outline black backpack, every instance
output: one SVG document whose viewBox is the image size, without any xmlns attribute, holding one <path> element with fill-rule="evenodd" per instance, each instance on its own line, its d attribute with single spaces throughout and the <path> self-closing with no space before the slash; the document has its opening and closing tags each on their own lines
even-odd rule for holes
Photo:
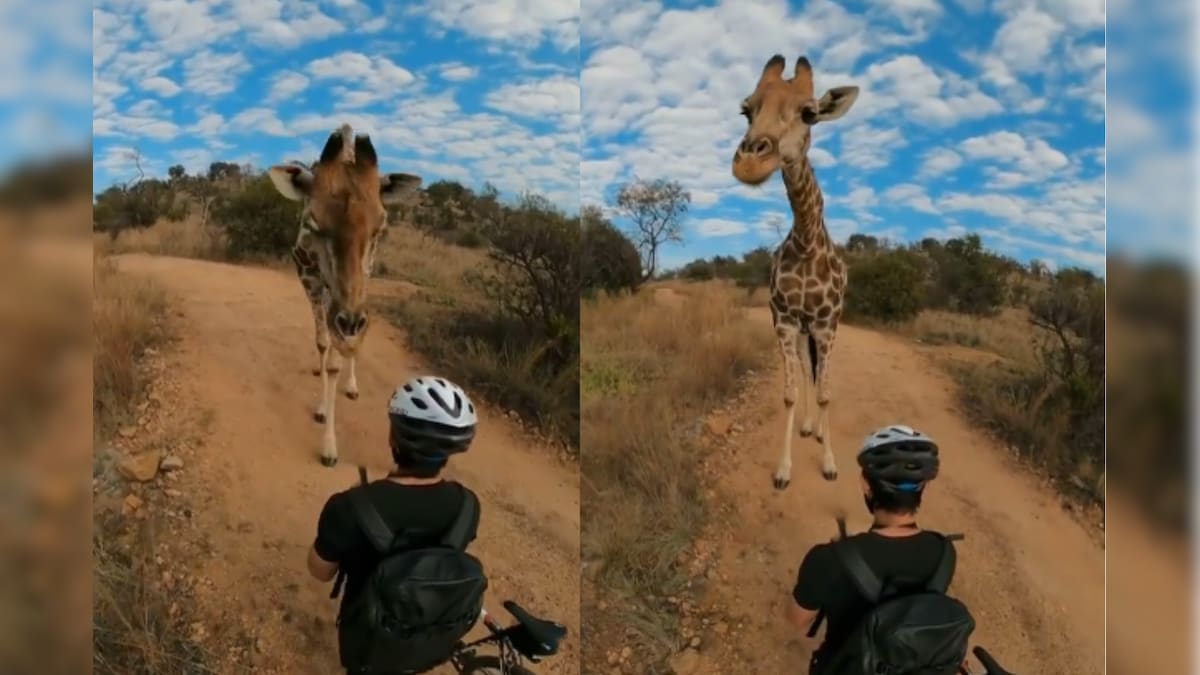
<svg viewBox="0 0 1200 675">
<path fill-rule="evenodd" d="M 360 488 L 348 493 L 360 525 L 375 548 L 383 557 L 367 577 L 359 595 L 347 603 L 338 619 L 340 649 L 344 664 L 354 673 L 399 675 L 425 672 L 447 661 L 458 644 L 479 619 L 488 582 L 480 560 L 464 551 L 471 533 L 478 521 L 479 505 L 476 495 L 464 488 L 463 505 L 451 528 L 435 545 L 412 547 L 413 533 L 394 534 Z"/>
<path fill-rule="evenodd" d="M 957 675 L 968 650 L 968 640 L 975 627 L 974 620 L 964 604 L 946 594 L 955 568 L 956 553 L 951 540 L 942 535 L 943 551 L 938 566 L 932 577 L 923 583 L 908 583 L 898 580 L 880 580 L 862 557 L 853 540 L 844 540 L 833 543 L 835 554 L 871 608 L 844 641 L 829 658 L 820 658 L 819 672 L 840 675 Z"/>
</svg>

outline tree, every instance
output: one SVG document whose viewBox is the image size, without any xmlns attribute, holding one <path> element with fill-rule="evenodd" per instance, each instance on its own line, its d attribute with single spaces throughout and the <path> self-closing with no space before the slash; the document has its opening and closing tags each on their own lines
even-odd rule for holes
<svg viewBox="0 0 1200 675">
<path fill-rule="evenodd" d="M 635 291 L 642 281 L 642 269 L 640 256 L 635 245 L 606 218 L 599 206 L 589 205 L 581 208 L 581 291 L 587 295 L 599 290 L 616 293 L 626 290 Z"/>
<path fill-rule="evenodd" d="M 653 278 L 657 270 L 659 248 L 670 242 L 679 243 L 683 242 L 682 219 L 690 206 L 691 196 L 678 182 L 664 179 L 647 180 L 635 179 L 619 187 L 615 204 L 617 212 L 631 221 L 630 238 L 638 248 L 642 258 L 644 281 Z"/>
<path fill-rule="evenodd" d="M 186 169 L 181 165 L 172 165 L 168 170 L 168 175 L 171 183 L 177 183 L 186 176 Z"/>
</svg>

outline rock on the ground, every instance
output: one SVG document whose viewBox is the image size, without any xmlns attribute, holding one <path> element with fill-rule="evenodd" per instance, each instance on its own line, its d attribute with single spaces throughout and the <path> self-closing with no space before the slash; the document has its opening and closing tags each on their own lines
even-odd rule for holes
<svg viewBox="0 0 1200 675">
<path fill-rule="evenodd" d="M 127 516 L 132 514 L 138 510 L 143 504 L 143 500 L 134 494 L 130 494 L 125 497 L 122 506 L 123 514 Z"/>
<path fill-rule="evenodd" d="M 714 435 L 720 437 L 724 437 L 731 431 L 732 421 L 727 415 L 720 414 L 716 414 L 708 418 L 706 425 L 709 432 Z"/>
<path fill-rule="evenodd" d="M 698 671 L 700 664 L 700 655 L 696 650 L 689 648 L 677 654 L 670 659 L 670 667 L 674 675 L 695 675 Z"/>
<path fill-rule="evenodd" d="M 121 475 L 128 480 L 147 482 L 153 480 L 157 474 L 159 467 L 159 457 L 157 453 L 150 452 L 136 455 L 130 455 L 122 458 L 118 465 L 118 470 Z"/>
<path fill-rule="evenodd" d="M 173 471 L 183 468 L 184 464 L 182 459 L 177 456 L 171 455 L 163 458 L 159 466 L 160 470 L 168 472 Z"/>
</svg>

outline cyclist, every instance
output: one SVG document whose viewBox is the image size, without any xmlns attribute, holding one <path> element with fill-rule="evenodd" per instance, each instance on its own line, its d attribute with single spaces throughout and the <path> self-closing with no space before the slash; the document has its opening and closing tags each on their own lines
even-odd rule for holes
<svg viewBox="0 0 1200 675">
<path fill-rule="evenodd" d="M 907 426 L 893 425 L 875 431 L 867 437 L 858 455 L 864 502 L 874 521 L 869 531 L 851 536 L 840 542 L 814 546 L 803 558 L 787 612 L 789 623 L 803 631 L 808 631 L 820 612 L 827 623 L 824 640 L 813 654 L 809 672 L 814 675 L 827 673 L 834 656 L 840 663 L 846 655 L 839 652 L 875 605 L 865 598 L 835 550 L 835 546 L 851 545 L 877 579 L 931 580 L 939 568 L 946 546 L 940 534 L 922 529 L 917 523 L 917 513 L 929 484 L 937 475 L 939 466 L 938 447 L 932 439 Z M 953 576 L 952 548 L 946 574 Z M 856 643 L 848 645 L 848 649 L 860 649 Z M 961 648 L 965 658 L 965 634 Z"/>
<path fill-rule="evenodd" d="M 344 574 L 345 588 L 338 615 L 339 656 L 348 673 L 373 672 L 363 664 L 380 661 L 382 651 L 405 651 L 395 658 L 410 662 L 394 672 L 419 672 L 423 666 L 445 662 L 457 642 L 474 623 L 487 581 L 471 558 L 406 561 L 397 568 L 389 554 L 374 543 L 372 525 L 382 522 L 385 534 L 394 543 L 397 537 L 405 538 L 405 548 L 424 555 L 439 555 L 433 547 L 451 531 L 459 531 L 457 547 L 464 549 L 475 538 L 478 525 L 478 500 L 472 491 L 441 476 L 451 455 L 467 451 L 474 437 L 477 420 L 475 407 L 461 387 L 439 377 L 417 377 L 396 388 L 389 404 L 389 441 L 394 467 L 386 477 L 331 495 L 320 513 L 316 539 L 308 555 L 308 570 L 323 583 Z M 422 594 L 421 602 L 443 603 L 434 608 L 408 608 L 424 616 L 457 616 L 459 622 L 424 631 L 419 649 L 407 644 L 400 648 L 393 642 L 382 649 L 372 627 L 360 628 L 356 622 L 375 620 L 379 613 L 350 611 L 367 586 L 373 594 L 379 577 L 371 575 L 386 557 L 389 570 L 422 568 L 429 577 L 431 565 L 458 584 L 458 596 L 446 598 L 445 590 Z M 384 579 L 386 585 L 406 582 Z"/>
</svg>

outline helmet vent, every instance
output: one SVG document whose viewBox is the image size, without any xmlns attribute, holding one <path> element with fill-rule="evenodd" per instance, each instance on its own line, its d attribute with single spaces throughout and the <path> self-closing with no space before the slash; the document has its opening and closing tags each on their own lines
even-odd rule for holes
<svg viewBox="0 0 1200 675">
<path fill-rule="evenodd" d="M 427 404 L 422 400 L 418 398 L 413 398 L 412 402 L 415 406 L 422 410 L 428 410 L 429 408 Z"/>
</svg>

